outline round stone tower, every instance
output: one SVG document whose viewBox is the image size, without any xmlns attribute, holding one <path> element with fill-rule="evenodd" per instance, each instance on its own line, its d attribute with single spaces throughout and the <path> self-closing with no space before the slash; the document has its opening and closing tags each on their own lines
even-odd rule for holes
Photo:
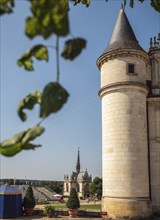
<svg viewBox="0 0 160 220">
<path fill-rule="evenodd" d="M 102 210 L 107 212 L 109 217 L 114 218 L 126 218 L 130 219 L 138 217 L 138 219 L 148 217 L 151 212 L 149 194 L 149 183 L 148 160 L 147 130 L 146 111 L 146 98 L 148 91 L 146 84 L 147 68 L 149 58 L 147 53 L 140 47 L 123 8 L 121 8 L 115 26 L 111 39 L 107 47 L 97 61 L 97 65 L 101 74 L 101 87 L 99 93 L 99 95 L 102 101 L 102 165 L 103 187 L 103 197 Z"/>
</svg>

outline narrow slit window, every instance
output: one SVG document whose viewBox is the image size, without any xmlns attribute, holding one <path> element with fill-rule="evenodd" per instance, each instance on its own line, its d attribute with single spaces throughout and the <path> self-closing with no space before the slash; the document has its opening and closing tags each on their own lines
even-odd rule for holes
<svg viewBox="0 0 160 220">
<path fill-rule="evenodd" d="M 133 64 L 128 64 L 128 73 L 135 73 L 135 65 Z"/>
</svg>

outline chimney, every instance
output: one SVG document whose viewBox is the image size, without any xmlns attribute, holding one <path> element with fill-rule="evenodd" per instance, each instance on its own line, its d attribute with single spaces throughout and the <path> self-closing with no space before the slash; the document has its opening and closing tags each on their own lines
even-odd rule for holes
<svg viewBox="0 0 160 220">
<path fill-rule="evenodd" d="M 152 49 L 153 45 L 152 38 L 150 38 L 150 49 Z"/>
<path fill-rule="evenodd" d="M 158 42 L 157 43 L 159 49 L 160 47 L 160 31 L 158 34 L 158 39 L 157 37 Z"/>
<path fill-rule="evenodd" d="M 156 37 L 154 35 L 154 48 L 158 47 L 157 46 L 156 43 L 157 45 L 156 41 Z"/>
</svg>

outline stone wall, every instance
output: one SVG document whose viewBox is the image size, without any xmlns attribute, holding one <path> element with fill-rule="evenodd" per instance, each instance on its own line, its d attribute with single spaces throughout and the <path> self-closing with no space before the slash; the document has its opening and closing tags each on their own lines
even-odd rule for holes
<svg viewBox="0 0 160 220">
<path fill-rule="evenodd" d="M 146 98 L 148 91 L 146 87 L 146 65 L 144 60 L 136 56 L 132 57 L 127 57 L 119 57 L 113 60 L 110 60 L 102 65 L 101 70 L 101 88 L 99 94 L 102 100 L 102 156 L 103 196 L 102 210 L 108 213 L 109 217 L 114 218 L 126 217 L 130 218 L 139 216 L 140 217 L 146 217 L 150 215 L 151 211 L 149 197 L 149 178 L 147 132 Z M 132 63 L 135 64 L 135 71 L 132 75 L 128 73 L 128 63 Z"/>
<path fill-rule="evenodd" d="M 138 219 L 138 220 L 146 218 L 151 215 L 150 214 L 149 209 L 150 211 L 150 202 L 145 200 L 127 199 L 112 199 L 104 198 L 103 203 L 104 201 L 104 206 L 106 210 L 110 210 L 108 212 L 108 218 L 117 219 L 117 220 L 124 219 Z"/>
<path fill-rule="evenodd" d="M 114 60 L 109 60 L 108 62 L 104 63 L 102 67 L 101 68 L 101 88 L 104 86 L 108 85 L 113 83 L 130 81 L 131 82 L 139 82 L 145 84 L 146 84 L 146 76 L 147 78 L 146 71 L 147 73 L 145 62 L 137 57 L 119 57 Z M 131 63 L 135 65 L 135 73 L 133 74 L 128 74 L 128 64 Z"/>
<path fill-rule="evenodd" d="M 148 118 L 149 126 L 149 136 L 150 154 L 150 163 L 151 183 L 151 198 L 152 202 L 153 212 L 159 212 L 160 214 L 160 97 L 151 97 L 153 98 L 148 98 L 148 108 L 149 120 Z"/>
</svg>

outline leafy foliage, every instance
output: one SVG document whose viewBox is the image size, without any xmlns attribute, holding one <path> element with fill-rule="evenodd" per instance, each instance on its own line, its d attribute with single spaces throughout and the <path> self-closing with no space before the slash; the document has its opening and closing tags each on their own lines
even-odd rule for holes
<svg viewBox="0 0 160 220">
<path fill-rule="evenodd" d="M 5 156 L 9 156 L 7 157 L 13 156 L 18 153 L 22 150 L 35 149 L 36 147 L 40 147 L 40 145 L 36 145 L 29 142 L 33 140 L 44 132 L 44 128 L 37 125 L 38 126 L 35 126 L 26 130 L 26 131 L 21 132 L 15 135 L 11 138 L 0 143 L 0 154 L 4 155 Z"/>
<path fill-rule="evenodd" d="M 54 113 L 61 109 L 63 105 L 67 100 L 69 95 L 67 92 L 59 83 L 55 82 L 56 83 L 49 83 L 45 88 L 42 95 L 39 91 L 36 91 L 28 95 L 20 102 L 18 110 L 18 113 L 21 119 L 24 121 L 28 118 L 27 117 L 23 110 L 26 109 L 33 109 L 34 105 L 38 103 L 40 104 L 40 117 L 46 118 L 49 114 Z M 33 149 L 36 147 L 40 147 L 40 145 L 36 145 L 29 142 L 33 140 L 44 132 L 44 128 L 37 125 L 25 131 L 19 133 L 15 135 L 11 138 L 7 140 L 0 143 L 0 154 L 4 155 L 5 156 L 13 156 L 20 152 L 22 150 Z"/>
<path fill-rule="evenodd" d="M 64 104 L 67 100 L 69 95 L 68 93 L 59 83 L 55 82 L 50 82 L 52 83 L 47 84 L 42 94 L 41 102 L 40 117 L 44 118 L 51 114 L 52 113 L 54 113 L 60 110 Z"/>
<path fill-rule="evenodd" d="M 45 39 L 49 37 L 53 34 L 55 34 L 59 36 L 66 36 L 69 32 L 68 12 L 69 8 L 68 4 L 68 0 L 56 0 L 52 1 L 40 0 L 30 0 L 31 4 L 31 11 L 33 15 L 32 17 L 28 17 L 26 20 L 26 24 L 25 31 L 26 35 L 30 38 L 32 38 L 39 35 L 43 36 Z"/>
<path fill-rule="evenodd" d="M 27 190 L 24 198 L 23 203 L 24 208 L 34 208 L 36 204 L 36 202 L 34 196 L 33 191 L 31 186 L 29 186 Z"/>
<path fill-rule="evenodd" d="M 157 11 L 160 12 L 160 0 L 150 0 L 150 3 L 153 8 Z M 73 1 L 73 4 L 76 5 L 79 3 L 85 4 L 87 8 L 90 4 L 91 2 L 91 0 L 70 0 Z M 135 0 L 129 0 L 129 4 L 132 9 L 134 6 Z M 127 1 L 127 0 L 122 1 L 124 2 L 124 6 L 126 5 Z M 143 0 L 137 0 L 142 3 L 145 1 Z M 104 0 L 107 2 L 108 2 L 108 0 Z"/>
<path fill-rule="evenodd" d="M 44 213 L 47 214 L 54 215 L 55 214 L 55 210 L 54 206 L 50 205 L 46 205 L 45 207 L 44 205 Z"/>
<path fill-rule="evenodd" d="M 48 61 L 48 49 L 43 45 L 37 45 L 33 47 L 29 50 L 29 51 L 23 54 L 18 60 L 18 62 L 17 62 L 20 67 L 23 66 L 24 66 L 25 69 L 29 71 L 33 71 L 34 69 L 32 64 L 33 62 L 32 57 L 34 57 L 39 60 L 44 60 Z"/>
<path fill-rule="evenodd" d="M 81 52 L 83 48 L 84 49 L 86 46 L 86 40 L 85 40 L 81 38 L 77 38 L 70 40 L 66 41 L 63 51 L 61 55 L 63 58 L 71 60 L 75 59 Z"/>
<path fill-rule="evenodd" d="M 72 188 L 70 192 L 70 195 L 66 203 L 67 208 L 72 209 L 76 209 L 80 208 L 80 202 L 75 188 Z"/>
<path fill-rule="evenodd" d="M 41 92 L 37 91 L 34 92 L 29 94 L 24 98 L 24 99 L 20 101 L 18 108 L 18 114 L 22 121 L 26 121 L 27 120 L 27 116 L 24 112 L 23 110 L 26 109 L 32 110 L 35 104 L 40 104 L 41 100 L 41 94 L 42 96 Z"/>
<path fill-rule="evenodd" d="M 150 3 L 153 8 L 157 11 L 160 12 L 160 0 L 150 0 Z M 129 4 L 132 9 L 134 6 L 135 0 L 129 0 Z M 126 5 L 127 1 L 128 0 L 124 0 L 124 7 Z M 142 3 L 145 1 L 143 0 L 137 0 Z"/>
<path fill-rule="evenodd" d="M 18 114 L 22 121 L 26 121 L 27 117 L 23 110 L 25 109 L 29 109 L 32 110 L 35 104 L 40 104 L 40 117 L 44 118 L 48 116 L 52 113 L 55 113 L 61 109 L 67 100 L 69 95 L 68 93 L 59 83 L 55 82 L 51 82 L 45 86 L 44 90 L 42 93 L 38 91 L 36 91 L 27 95 L 24 99 L 20 101 L 18 108 Z"/>
<path fill-rule="evenodd" d="M 68 16 L 69 6 L 69 0 L 34 0 L 30 0 L 31 7 L 30 7 L 32 15 L 31 17 L 27 17 L 26 21 L 25 32 L 27 36 L 31 39 L 39 35 L 46 39 L 55 34 L 57 37 L 62 36 L 66 36 L 70 33 L 69 26 Z M 37 91 L 26 96 L 20 103 L 18 107 L 18 114 L 22 121 L 24 121 L 27 119 L 27 115 L 25 114 L 24 109 L 32 110 L 35 104 L 40 104 L 40 117 L 45 118 L 51 114 L 56 112 L 60 110 L 66 102 L 69 95 L 67 91 L 57 82 L 52 82 L 47 85 L 44 89 L 43 94 Z M 7 140 L 0 143 L 0 154 L 7 156 L 12 156 L 24 149 L 33 149 L 40 145 L 34 145 L 29 142 L 34 139 L 42 133 L 44 132 L 44 128 L 36 126 L 25 131 L 19 133 Z M 32 71 L 34 70 L 33 65 L 33 57 L 39 60 L 43 60 L 47 61 L 49 60 L 47 48 L 43 45 L 40 44 L 33 47 L 27 52 L 20 57 L 17 62 L 20 67 L 24 67 L 25 70 Z M 79 55 L 86 46 L 86 41 L 81 38 L 77 38 L 70 40 L 66 41 L 64 48 L 61 54 L 64 59 L 73 60 Z M 14 0 L 0 0 L 0 15 L 11 13 L 14 6 Z M 150 0 L 152 7 L 160 13 L 160 0 Z M 88 0 L 70 0 L 75 5 L 81 3 L 88 7 L 92 1 Z M 59 81 L 59 62 L 57 57 L 57 81 Z M 134 7 L 135 0 L 129 0 L 130 6 Z M 59 47 L 57 44 L 56 48 L 57 56 L 59 55 Z M 126 4 L 127 0 L 124 0 L 124 5 Z M 140 2 L 144 2 L 144 0 L 139 0 Z"/>
<path fill-rule="evenodd" d="M 94 181 L 90 184 L 89 189 L 89 190 L 92 195 L 97 194 L 100 198 L 102 195 L 102 178 L 96 177 L 92 180 Z"/>
<path fill-rule="evenodd" d="M 59 181 L 52 181 L 51 183 L 50 181 L 48 187 L 52 190 L 58 194 L 61 193 L 63 193 L 63 182 Z"/>
<path fill-rule="evenodd" d="M 151 6 L 156 10 L 159 12 L 160 12 L 160 0 L 151 0 Z"/>
<path fill-rule="evenodd" d="M 130 0 L 130 3 L 129 4 L 132 9 L 134 6 L 134 0 Z M 124 0 L 124 5 L 126 5 L 126 0 Z M 143 0 L 139 0 L 141 3 L 145 1 Z"/>
<path fill-rule="evenodd" d="M 14 6 L 14 0 L 0 0 L 0 15 L 2 15 L 8 13 L 9 14 L 13 12 L 12 9 Z"/>
<path fill-rule="evenodd" d="M 73 4 L 76 5 L 79 3 L 85 4 L 87 8 L 90 4 L 90 0 L 71 0 L 75 3 Z"/>
</svg>

